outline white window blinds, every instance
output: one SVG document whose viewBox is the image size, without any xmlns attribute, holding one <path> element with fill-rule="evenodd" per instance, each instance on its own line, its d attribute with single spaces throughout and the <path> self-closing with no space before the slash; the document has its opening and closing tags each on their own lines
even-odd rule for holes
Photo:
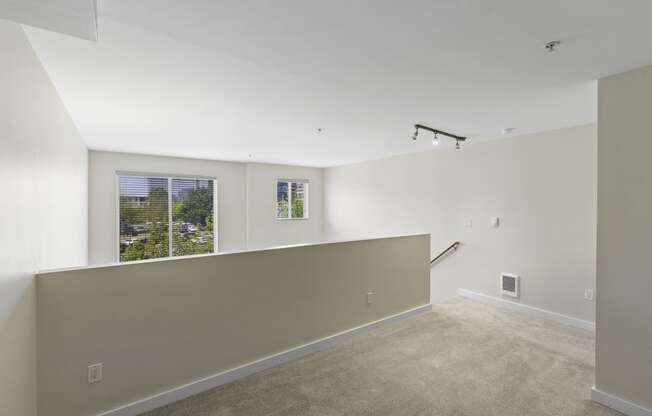
<svg viewBox="0 0 652 416">
<path fill-rule="evenodd" d="M 215 238 L 214 227 L 215 217 L 214 202 L 215 182 L 211 179 L 159 177 L 131 175 L 119 175 L 119 258 L 120 262 L 186 255 L 210 253 L 215 251 Z"/>
</svg>

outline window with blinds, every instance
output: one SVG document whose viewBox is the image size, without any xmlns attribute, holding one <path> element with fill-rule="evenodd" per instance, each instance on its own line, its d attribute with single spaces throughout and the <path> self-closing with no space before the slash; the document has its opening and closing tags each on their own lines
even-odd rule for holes
<svg viewBox="0 0 652 416">
<path fill-rule="evenodd" d="M 277 194 L 276 213 L 277 219 L 308 219 L 308 182 L 304 180 L 277 180 Z"/>
<path fill-rule="evenodd" d="M 215 216 L 215 183 L 214 179 L 194 178 L 182 178 L 129 175 L 119 175 L 119 262 L 208 253 L 215 252 L 215 234 L 214 230 Z"/>
</svg>

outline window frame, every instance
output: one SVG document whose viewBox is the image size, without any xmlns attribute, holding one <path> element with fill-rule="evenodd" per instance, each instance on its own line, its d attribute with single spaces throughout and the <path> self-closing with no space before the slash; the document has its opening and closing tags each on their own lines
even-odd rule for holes
<svg viewBox="0 0 652 416">
<path fill-rule="evenodd" d="M 277 178 L 275 182 L 275 200 L 274 213 L 276 220 L 280 221 L 301 220 L 310 220 L 309 214 L 310 188 L 310 181 L 307 179 L 295 179 Z M 304 217 L 292 217 L 292 199 L 291 184 L 293 183 L 300 183 L 304 184 Z M 288 217 L 286 218 L 278 217 L 278 184 L 283 182 L 288 183 Z"/>
<path fill-rule="evenodd" d="M 114 241 L 115 245 L 114 262 L 120 264 L 132 264 L 141 262 L 191 257 L 194 256 L 211 255 L 219 252 L 218 223 L 218 182 L 217 178 L 210 176 L 197 175 L 156 173 L 133 171 L 115 171 L 115 179 L 114 192 L 115 207 L 114 211 L 115 231 Z M 120 259 L 120 176 L 136 176 L 150 178 L 164 178 L 168 180 L 168 248 L 169 256 L 153 259 L 146 259 L 121 262 Z M 197 179 L 213 181 L 213 252 L 200 254 L 180 256 L 173 256 L 173 242 L 172 235 L 173 231 L 172 222 L 172 179 L 184 179 L 195 180 Z"/>
</svg>

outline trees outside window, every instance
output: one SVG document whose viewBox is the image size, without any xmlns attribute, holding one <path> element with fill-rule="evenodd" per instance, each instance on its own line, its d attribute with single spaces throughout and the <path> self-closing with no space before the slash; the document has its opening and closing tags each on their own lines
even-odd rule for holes
<svg viewBox="0 0 652 416">
<path fill-rule="evenodd" d="M 277 202 L 276 209 L 277 219 L 304 219 L 308 218 L 308 207 L 307 203 L 308 197 L 308 182 L 300 180 L 277 180 Z"/>
<path fill-rule="evenodd" d="M 119 258 L 120 262 L 176 256 L 210 253 L 215 252 L 214 211 L 214 179 L 195 179 L 137 176 L 129 176 L 119 176 L 120 253 Z"/>
</svg>

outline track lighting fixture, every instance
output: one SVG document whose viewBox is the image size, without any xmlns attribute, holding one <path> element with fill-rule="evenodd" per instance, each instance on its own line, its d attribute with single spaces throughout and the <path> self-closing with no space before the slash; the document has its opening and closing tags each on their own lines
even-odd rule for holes
<svg viewBox="0 0 652 416">
<path fill-rule="evenodd" d="M 456 149 L 460 150 L 460 142 L 466 141 L 467 137 L 459 136 L 439 130 L 424 125 L 418 124 L 414 124 L 415 131 L 412 137 L 412 141 L 416 141 L 418 137 L 419 129 L 421 129 L 432 132 L 434 135 L 432 143 L 435 146 L 439 144 L 438 135 L 440 134 L 451 138 L 456 141 Z"/>
<path fill-rule="evenodd" d="M 561 42 L 557 40 L 555 40 L 547 43 L 546 42 L 545 49 L 549 52 L 554 52 L 559 45 L 561 45 Z"/>
</svg>

